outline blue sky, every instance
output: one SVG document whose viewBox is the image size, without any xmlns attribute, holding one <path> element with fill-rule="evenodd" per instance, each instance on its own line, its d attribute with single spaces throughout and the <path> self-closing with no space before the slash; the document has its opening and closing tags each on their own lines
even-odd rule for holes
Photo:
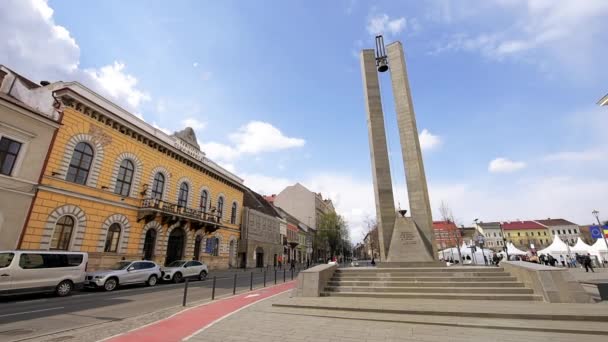
<svg viewBox="0 0 608 342">
<path fill-rule="evenodd" d="M 340 212 L 350 221 L 354 240 L 361 239 L 365 218 L 374 215 L 369 152 L 358 52 L 372 46 L 374 33 L 384 33 L 386 42 L 401 40 L 405 46 L 411 86 L 422 144 L 433 209 L 438 219 L 438 203 L 446 200 L 460 224 L 469 225 L 475 217 L 485 221 L 561 217 L 583 224 L 591 222 L 591 210 L 598 209 L 608 219 L 607 141 L 601 136 L 608 130 L 608 108 L 594 104 L 608 91 L 607 50 L 608 2 L 601 0 L 575 1 L 526 0 L 456 1 L 167 1 L 5 1 L 0 4 L 0 62 L 36 80 L 77 80 L 111 98 L 150 123 L 171 132 L 192 125 L 207 155 L 244 178 L 247 185 L 267 195 L 297 181 L 332 198 Z M 396 197 L 401 207 L 408 207 L 388 75 L 382 75 L 382 87 Z"/>
</svg>

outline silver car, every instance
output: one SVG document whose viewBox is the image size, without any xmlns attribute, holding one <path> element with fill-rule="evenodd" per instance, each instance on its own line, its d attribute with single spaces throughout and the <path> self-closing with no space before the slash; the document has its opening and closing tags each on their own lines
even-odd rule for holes
<svg viewBox="0 0 608 342">
<path fill-rule="evenodd" d="M 174 261 L 167 266 L 161 268 L 162 274 L 162 279 L 168 281 L 172 281 L 176 283 L 180 282 L 185 278 L 195 278 L 201 280 L 201 281 L 206 279 L 208 272 L 208 268 L 206 264 L 194 260 L 190 261 L 186 260 L 178 260 Z"/>
<path fill-rule="evenodd" d="M 87 272 L 84 284 L 85 287 L 89 287 L 96 288 L 101 287 L 107 291 L 111 291 L 120 285 L 144 283 L 149 286 L 155 286 L 160 278 L 161 274 L 160 267 L 155 263 L 151 261 L 120 261 L 108 269 L 94 272 Z"/>
</svg>

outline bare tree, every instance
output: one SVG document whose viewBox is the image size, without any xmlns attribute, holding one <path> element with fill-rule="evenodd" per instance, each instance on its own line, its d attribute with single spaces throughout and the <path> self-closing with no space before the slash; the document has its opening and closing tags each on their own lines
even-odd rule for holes
<svg viewBox="0 0 608 342">
<path fill-rule="evenodd" d="M 445 221 L 454 222 L 454 218 L 453 213 L 448 203 L 442 200 L 440 204 L 439 210 L 442 220 Z"/>
</svg>

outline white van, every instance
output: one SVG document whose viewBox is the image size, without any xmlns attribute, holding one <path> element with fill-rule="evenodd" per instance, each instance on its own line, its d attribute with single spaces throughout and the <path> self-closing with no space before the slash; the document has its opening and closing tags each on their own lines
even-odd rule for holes
<svg viewBox="0 0 608 342">
<path fill-rule="evenodd" d="M 60 296 L 68 296 L 74 288 L 81 288 L 84 283 L 88 258 L 88 253 L 52 251 L 13 250 L 15 251 L 0 251 L 0 296 L 7 295 L 43 292 L 53 292 Z"/>
</svg>

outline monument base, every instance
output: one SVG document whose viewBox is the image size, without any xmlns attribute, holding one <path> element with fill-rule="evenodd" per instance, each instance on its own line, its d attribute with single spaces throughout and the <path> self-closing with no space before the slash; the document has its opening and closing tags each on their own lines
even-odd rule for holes
<svg viewBox="0 0 608 342">
<path fill-rule="evenodd" d="M 389 250 L 386 260 L 382 260 L 382 263 L 401 263 L 405 264 L 410 263 L 437 263 L 437 256 L 432 255 L 432 247 L 430 242 L 426 241 L 424 237 L 419 230 L 414 221 L 411 217 L 404 217 L 397 215 Z"/>
</svg>

